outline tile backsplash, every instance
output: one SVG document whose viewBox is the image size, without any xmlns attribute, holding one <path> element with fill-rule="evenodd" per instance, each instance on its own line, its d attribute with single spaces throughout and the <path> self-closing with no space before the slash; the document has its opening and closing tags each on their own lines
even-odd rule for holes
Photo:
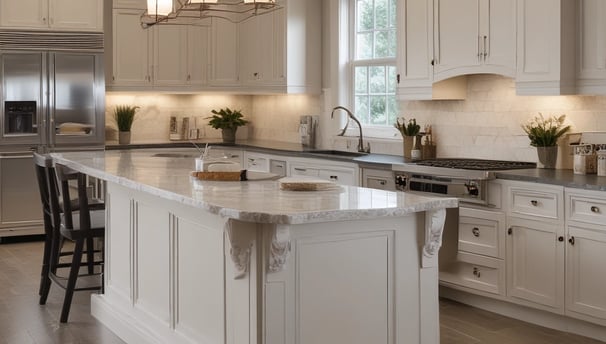
<svg viewBox="0 0 606 344">
<path fill-rule="evenodd" d="M 474 75 L 468 77 L 468 90 L 466 100 L 454 101 L 400 101 L 400 117 L 415 118 L 422 127 L 426 124 L 432 125 L 437 146 L 437 157 L 453 157 L 537 161 L 535 148 L 531 146 L 520 125 L 541 112 L 545 116 L 566 114 L 574 132 L 595 131 L 606 131 L 606 96 L 516 96 L 514 79 L 493 75 Z M 106 121 L 108 128 L 114 128 L 113 111 L 115 105 L 125 104 L 142 106 L 133 127 L 133 142 L 154 142 L 168 140 L 170 116 L 195 118 L 195 122 L 203 123 L 200 133 L 202 137 L 219 138 L 221 132 L 208 127 L 204 118 L 210 115 L 211 110 L 227 106 L 231 108 L 241 109 L 246 118 L 251 120 L 251 124 L 238 131 L 238 137 L 293 142 L 300 142 L 298 127 L 300 115 L 321 115 L 322 133 L 328 138 L 323 140 L 322 148 L 355 150 L 358 137 L 337 137 L 332 134 L 338 132 L 338 121 L 329 119 L 331 104 L 323 104 L 323 97 L 306 95 L 266 95 L 260 96 L 204 94 L 107 93 Z M 372 143 L 372 152 L 379 153 L 402 155 L 402 139 L 395 131 L 383 139 L 364 138 Z M 107 137 L 111 140 L 116 130 L 109 129 Z"/>
</svg>

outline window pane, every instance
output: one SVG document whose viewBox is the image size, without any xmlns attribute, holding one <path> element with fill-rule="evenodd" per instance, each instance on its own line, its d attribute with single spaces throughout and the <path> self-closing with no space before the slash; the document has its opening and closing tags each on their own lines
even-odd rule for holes
<svg viewBox="0 0 606 344">
<path fill-rule="evenodd" d="M 379 32 L 375 32 L 375 52 L 374 57 L 377 58 L 383 58 L 388 57 L 390 56 L 390 52 L 388 32 L 386 31 L 377 31 Z"/>
<path fill-rule="evenodd" d="M 387 89 L 386 84 L 385 66 L 373 66 L 369 68 L 370 80 L 370 84 L 369 86 L 370 90 L 370 94 L 385 94 Z"/>
<path fill-rule="evenodd" d="M 369 59 L 373 57 L 372 50 L 373 52 L 373 33 L 372 32 L 368 33 L 362 34 L 357 34 L 356 45 L 357 50 L 356 55 L 357 59 Z"/>
<path fill-rule="evenodd" d="M 387 98 L 387 110 L 388 116 L 387 125 L 393 125 L 396 121 L 398 117 L 398 109 L 396 97 L 393 95 L 388 95 Z"/>
<path fill-rule="evenodd" d="M 374 15 L 373 10 L 373 0 L 357 0 L 357 31 L 359 32 L 361 31 L 372 30 L 374 26 L 373 19 Z"/>
<path fill-rule="evenodd" d="M 370 123 L 380 125 L 386 125 L 386 96 L 370 96 Z"/>
<path fill-rule="evenodd" d="M 354 115 L 362 122 L 360 123 L 368 123 L 369 121 L 369 114 L 368 97 L 366 96 L 356 96 L 355 99 Z"/>
<path fill-rule="evenodd" d="M 386 57 L 395 57 L 396 55 L 396 50 L 397 42 L 396 31 L 392 30 L 388 32 L 387 45 L 387 53 Z"/>
<path fill-rule="evenodd" d="M 397 0 L 389 0 L 389 7 L 390 5 L 389 12 L 390 10 L 389 16 L 390 20 L 389 25 L 389 27 L 394 29 L 396 28 L 397 18 L 397 14 L 396 16 L 397 10 Z"/>
<path fill-rule="evenodd" d="M 388 1 L 386 0 L 375 0 L 375 29 L 382 29 L 387 28 L 389 23 L 388 8 Z"/>
<path fill-rule="evenodd" d="M 355 94 L 367 94 L 368 92 L 368 68 L 364 66 L 362 67 L 356 67 L 355 70 Z"/>
<path fill-rule="evenodd" d="M 390 93 L 394 93 L 395 95 L 396 90 L 397 80 L 396 67 L 394 66 L 387 66 L 388 70 L 387 83 L 388 89 L 387 87 L 387 92 Z"/>
</svg>

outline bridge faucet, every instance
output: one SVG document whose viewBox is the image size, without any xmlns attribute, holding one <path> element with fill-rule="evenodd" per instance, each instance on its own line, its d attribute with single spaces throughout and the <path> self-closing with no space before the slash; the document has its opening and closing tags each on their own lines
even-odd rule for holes
<svg viewBox="0 0 606 344">
<path fill-rule="evenodd" d="M 344 136 L 345 133 L 348 126 L 349 122 L 350 119 L 354 120 L 357 124 L 359 128 L 359 135 L 358 152 L 370 153 L 370 145 L 368 142 L 367 147 L 364 147 L 362 129 L 362 127 L 359 121 L 351 111 L 346 108 L 342 106 L 338 106 L 334 108 L 333 109 L 331 113 L 331 118 L 334 118 L 334 115 L 335 111 L 340 109 L 345 111 L 348 115 L 348 119 L 346 124 L 342 131 L 338 136 Z"/>
</svg>

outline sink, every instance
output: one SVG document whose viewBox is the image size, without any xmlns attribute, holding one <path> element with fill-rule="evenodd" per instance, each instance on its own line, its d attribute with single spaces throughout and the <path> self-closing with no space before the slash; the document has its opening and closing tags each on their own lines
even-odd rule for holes
<svg viewBox="0 0 606 344">
<path fill-rule="evenodd" d="M 327 155 L 342 157 L 350 157 L 352 158 L 364 156 L 369 154 L 370 153 L 358 152 L 343 151 L 333 150 L 314 150 L 316 151 L 311 151 L 307 152 L 310 154 Z"/>
<path fill-rule="evenodd" d="M 199 154 L 194 154 L 176 153 L 158 153 L 151 155 L 154 157 L 174 158 L 195 158 L 199 156 Z"/>
</svg>

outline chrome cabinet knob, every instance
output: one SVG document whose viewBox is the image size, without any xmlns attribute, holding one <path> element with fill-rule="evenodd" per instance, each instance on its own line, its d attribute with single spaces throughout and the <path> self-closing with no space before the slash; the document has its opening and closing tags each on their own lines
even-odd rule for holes
<svg viewBox="0 0 606 344">
<path fill-rule="evenodd" d="M 472 232 L 475 237 L 479 237 L 480 236 L 480 232 L 479 228 L 475 227 L 472 230 Z"/>
</svg>

